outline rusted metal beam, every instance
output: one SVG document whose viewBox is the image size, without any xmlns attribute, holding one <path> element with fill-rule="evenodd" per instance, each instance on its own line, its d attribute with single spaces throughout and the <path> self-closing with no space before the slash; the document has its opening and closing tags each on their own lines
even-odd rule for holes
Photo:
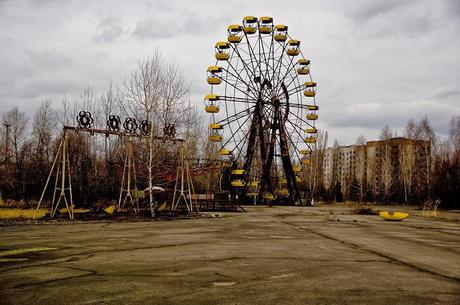
<svg viewBox="0 0 460 305">
<path fill-rule="evenodd" d="M 81 132 L 87 132 L 92 134 L 96 133 L 99 134 L 103 134 L 107 136 L 112 135 L 120 136 L 125 137 L 149 138 L 151 137 L 149 135 L 145 135 L 134 133 L 130 133 L 119 131 L 112 131 L 104 129 L 90 128 L 84 128 L 73 126 L 69 126 L 65 125 L 63 128 L 64 131 L 71 130 L 75 131 L 76 133 Z M 156 140 L 168 141 L 177 142 L 185 142 L 185 140 L 181 138 L 162 137 L 158 136 L 153 136 L 153 139 Z"/>
</svg>

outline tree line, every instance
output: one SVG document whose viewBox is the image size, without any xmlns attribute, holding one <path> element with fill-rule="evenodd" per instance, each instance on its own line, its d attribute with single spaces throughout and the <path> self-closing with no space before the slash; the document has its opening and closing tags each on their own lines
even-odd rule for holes
<svg viewBox="0 0 460 305">
<path fill-rule="evenodd" d="M 94 120 L 93 126 L 105 129 L 109 115 L 118 115 L 123 119 L 129 117 L 139 122 L 147 119 L 151 124 L 151 138 L 133 138 L 138 189 L 151 188 L 153 183 L 169 187 L 168 181 L 173 180 L 179 159 L 179 144 L 154 140 L 154 136 L 161 136 L 165 125 L 174 124 L 178 136 L 185 139 L 186 157 L 196 163 L 191 166 L 205 168 L 211 165 L 218 154 L 218 143 L 209 142 L 201 111 L 190 100 L 190 84 L 178 66 L 165 62 L 157 51 L 153 56 L 141 60 L 121 84 L 115 85 L 110 81 L 104 91 L 96 93 L 89 87 L 82 90 L 79 100 L 69 101 L 65 95 L 57 108 L 50 100 L 42 101 L 35 113 L 30 117 L 16 106 L 1 115 L 0 136 L 0 182 L 1 198 L 18 201 L 33 202 L 39 198 L 62 137 L 62 125 L 76 125 L 76 118 L 80 110 L 91 112 Z M 354 163 L 355 169 L 341 174 L 335 169 L 332 174 L 332 183 L 326 186 L 324 167 L 328 138 L 327 131 L 320 131 L 312 158 L 313 164 L 304 171 L 303 187 L 314 190 L 315 197 L 325 201 L 344 200 L 407 203 L 441 202 L 441 206 L 448 208 L 460 207 L 460 115 L 451 118 L 448 139 L 442 139 L 436 135 L 427 118 L 417 121 L 409 120 L 403 136 L 411 141 L 393 145 L 391 139 L 394 132 L 387 126 L 381 130 L 380 140 L 384 143 L 378 147 L 378 157 L 372 160 L 357 152 Z M 69 132 L 68 140 L 75 201 L 78 206 L 90 207 L 101 201 L 117 200 L 119 193 L 125 155 L 125 138 L 114 136 L 96 136 L 86 133 Z M 220 190 L 220 172 L 214 171 L 194 177 L 196 192 L 212 192 Z M 359 169 L 369 162 L 375 163 L 375 171 L 369 172 Z M 363 135 L 356 140 L 356 147 L 365 147 L 366 141 Z M 334 147 L 338 148 L 337 140 Z"/>
<path fill-rule="evenodd" d="M 133 138 L 137 180 L 139 190 L 151 187 L 154 182 L 162 183 L 172 179 L 179 159 L 180 144 L 156 140 L 154 136 L 162 136 L 164 125 L 173 124 L 176 130 L 176 137 L 181 137 L 185 139 L 187 157 L 193 159 L 212 156 L 218 149 L 208 142 L 203 125 L 204 120 L 196 106 L 191 103 L 189 95 L 190 85 L 177 65 L 166 63 L 158 52 L 152 56 L 140 61 L 129 76 L 120 84 L 116 86 L 110 81 L 104 91 L 96 94 L 89 86 L 82 91 L 78 101 L 69 101 L 65 95 L 57 108 L 50 100 L 43 100 L 31 118 L 22 110 L 15 106 L 1 115 L 0 138 L 1 148 L 0 155 L 1 166 L 0 185 L 3 199 L 20 200 L 27 202 L 33 202 L 39 198 L 46 180 L 63 133 L 62 127 L 66 125 L 75 126 L 78 113 L 82 110 L 90 112 L 94 120 L 93 127 L 105 129 L 110 115 L 119 115 L 122 121 L 129 116 L 139 123 L 144 120 L 151 122 L 151 138 Z M 100 200 L 116 200 L 119 194 L 125 154 L 125 138 L 114 136 L 97 136 L 86 133 L 67 132 L 74 194 L 77 205 L 90 207 Z M 214 187 L 206 178 L 198 177 L 195 182 L 197 190 Z"/>
<path fill-rule="evenodd" d="M 345 161 L 340 154 L 343 150 L 336 141 L 332 148 L 327 149 L 327 132 L 320 132 L 318 138 L 317 149 L 314 153 L 314 164 L 310 183 L 314 184 L 316 196 L 326 201 L 367 201 L 389 203 L 402 203 L 419 204 L 423 206 L 438 206 L 446 208 L 460 208 L 460 141 L 460 115 L 451 117 L 448 138 L 441 138 L 435 133 L 427 117 L 417 122 L 409 119 L 402 137 L 395 137 L 395 133 L 388 125 L 382 129 L 378 142 L 368 143 L 363 135 L 357 139 L 350 158 L 347 166 L 343 166 Z M 332 154 L 331 160 L 335 160 L 329 177 L 325 177 L 325 164 L 328 154 Z M 368 147 L 374 145 L 376 150 L 372 152 Z"/>
</svg>

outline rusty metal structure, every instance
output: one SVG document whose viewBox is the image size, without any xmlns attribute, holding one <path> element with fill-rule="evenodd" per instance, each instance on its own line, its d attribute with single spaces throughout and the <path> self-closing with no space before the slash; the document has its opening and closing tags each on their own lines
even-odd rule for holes
<svg viewBox="0 0 460 305">
<path fill-rule="evenodd" d="M 241 24 L 233 24 L 228 27 L 226 40 L 215 43 L 215 55 L 216 63 L 207 69 L 207 82 L 210 86 L 210 91 L 205 97 L 205 110 L 211 117 L 208 139 L 220 146 L 219 154 L 232 162 L 231 173 L 231 185 L 241 200 L 268 203 L 279 200 L 296 205 L 300 200 L 301 170 L 312 163 L 311 156 L 315 147 L 317 132 L 315 122 L 318 118 L 318 107 L 316 103 L 316 83 L 312 80 L 310 72 L 310 61 L 304 57 L 300 50 L 300 41 L 290 38 L 287 25 L 274 25 L 273 18 L 265 16 L 260 18 L 252 16 L 245 16 Z"/>
<path fill-rule="evenodd" d="M 76 119 L 76 126 L 70 126 L 64 125 L 62 133 L 62 137 L 55 157 L 36 209 L 38 212 L 54 173 L 55 179 L 50 211 L 50 216 L 53 218 L 61 205 L 64 203 L 69 219 L 74 219 L 74 207 L 72 195 L 72 191 L 70 163 L 68 151 L 68 132 L 80 133 L 81 132 L 93 135 L 117 136 L 126 139 L 125 144 L 125 151 L 124 164 L 117 207 L 123 209 L 127 201 L 129 202 L 133 211 L 137 213 L 139 209 L 139 205 L 137 199 L 136 171 L 133 154 L 133 138 L 142 138 L 154 141 L 169 141 L 175 143 L 184 143 L 183 139 L 175 137 L 175 130 L 174 125 L 168 124 L 165 127 L 163 136 L 153 136 L 151 133 L 152 124 L 147 120 L 143 120 L 139 125 L 134 118 L 126 118 L 122 124 L 119 116 L 110 115 L 107 121 L 106 129 L 102 129 L 93 127 L 94 121 L 90 112 L 84 111 L 80 111 Z M 179 166 L 183 166 L 183 162 L 179 162 Z M 173 209 L 177 207 L 177 205 L 172 204 Z"/>
</svg>

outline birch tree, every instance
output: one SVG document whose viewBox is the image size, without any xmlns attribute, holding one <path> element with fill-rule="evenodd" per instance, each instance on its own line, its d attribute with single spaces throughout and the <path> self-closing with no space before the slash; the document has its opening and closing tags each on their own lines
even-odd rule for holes
<svg viewBox="0 0 460 305">
<path fill-rule="evenodd" d="M 399 152 L 399 158 L 400 172 L 401 180 L 403 184 L 404 196 L 404 202 L 408 204 L 408 198 L 412 192 L 412 186 L 415 166 L 416 162 L 415 155 L 415 150 L 413 142 L 406 141 L 401 144 Z"/>
<path fill-rule="evenodd" d="M 356 151 L 356 159 L 355 164 L 356 168 L 355 175 L 355 180 L 357 184 L 356 186 L 358 191 L 358 202 L 363 201 L 366 185 L 366 152 L 365 147 L 366 143 L 366 139 L 363 134 L 357 138 L 356 143 L 357 148 Z"/>
<path fill-rule="evenodd" d="M 149 138 L 147 142 L 148 158 L 147 165 L 148 175 L 149 205 L 152 219 L 155 215 L 155 208 L 152 193 L 153 185 L 154 147 L 153 143 L 154 135 L 159 127 L 156 122 L 159 115 L 159 107 L 162 95 L 163 85 L 162 69 L 163 67 L 160 55 L 157 51 L 154 55 L 138 62 L 137 70 L 133 71 L 129 79 L 124 81 L 122 94 L 121 105 L 125 112 L 134 116 L 138 122 L 144 119 L 152 123 L 149 132 Z"/>
<path fill-rule="evenodd" d="M 391 194 L 391 190 L 393 182 L 392 164 L 391 147 L 390 138 L 391 140 L 392 133 L 389 126 L 385 126 L 382 130 L 380 137 L 382 144 L 380 148 L 380 180 L 382 187 L 382 193 L 384 202 L 387 202 Z"/>
<path fill-rule="evenodd" d="M 436 136 L 431 126 L 427 117 L 424 117 L 419 123 L 416 130 L 416 139 L 420 141 L 421 147 L 420 153 L 421 157 L 418 165 L 421 174 L 418 180 L 418 188 L 420 197 L 431 197 L 431 184 L 432 160 L 432 156 L 435 152 Z"/>
</svg>

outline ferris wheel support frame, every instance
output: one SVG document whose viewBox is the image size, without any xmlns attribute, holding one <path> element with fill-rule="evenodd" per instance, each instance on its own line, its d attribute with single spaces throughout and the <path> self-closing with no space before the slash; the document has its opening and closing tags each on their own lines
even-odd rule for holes
<svg viewBox="0 0 460 305">
<path fill-rule="evenodd" d="M 312 192 L 311 187 L 302 184 L 303 178 L 299 175 L 304 165 L 311 165 L 313 148 L 316 143 L 317 130 L 313 122 L 318 119 L 315 97 L 316 84 L 310 77 L 310 60 L 304 58 L 299 48 L 300 41 L 291 38 L 287 32 L 287 26 L 273 24 L 273 18 L 264 16 L 259 19 L 253 16 L 246 16 L 243 20 L 243 26 L 233 24 L 228 27 L 228 42 L 216 42 L 216 65 L 208 67 L 208 83 L 212 85 L 211 93 L 204 97 L 208 103 L 205 110 L 213 115 L 210 127 L 209 139 L 214 142 L 223 142 L 219 154 L 230 159 L 231 192 L 244 198 L 253 196 L 256 202 L 274 201 L 295 204 L 301 201 L 300 188 Z M 215 119 L 220 108 L 220 100 L 224 105 L 224 118 Z M 213 89 L 222 82 L 224 86 L 222 95 Z M 302 82 L 298 75 L 309 75 L 310 81 Z M 303 103 L 305 97 L 312 98 L 313 104 Z M 219 61 L 229 62 L 226 67 L 218 65 Z M 223 128 L 229 128 L 229 138 L 223 132 Z M 299 143 L 306 144 L 307 149 L 298 148 Z M 295 62 L 294 57 L 300 54 L 302 58 Z M 247 50 L 238 46 L 247 46 Z"/>
</svg>

